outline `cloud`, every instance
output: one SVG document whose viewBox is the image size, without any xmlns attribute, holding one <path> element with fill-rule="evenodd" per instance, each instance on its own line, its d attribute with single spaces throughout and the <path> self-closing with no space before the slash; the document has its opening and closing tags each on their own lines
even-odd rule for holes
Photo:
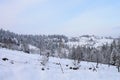
<svg viewBox="0 0 120 80">
<path fill-rule="evenodd" d="M 32 5 L 35 5 L 37 3 L 41 3 L 44 1 L 42 0 L 12 0 L 10 1 L 6 1 L 1 3 L 0 6 L 0 13 L 1 11 L 0 16 L 0 27 L 8 28 L 13 26 L 16 25 L 16 22 L 18 18 L 17 18 L 20 13 L 22 13 L 22 11 L 23 11 L 27 8 Z"/>
<path fill-rule="evenodd" d="M 0 27 L 11 30 L 12 31 L 31 34 L 37 33 L 39 34 L 40 33 L 45 34 L 43 33 L 50 34 L 58 34 L 77 35 L 86 34 L 105 35 L 109 35 L 119 33 L 114 31 L 117 31 L 112 27 L 119 26 L 120 26 L 120 22 L 119 24 L 120 18 L 120 12 L 119 10 L 120 6 L 116 2 L 112 3 L 108 3 L 109 1 L 104 2 L 104 0 L 98 1 L 91 0 L 93 1 L 85 0 L 58 0 L 15 0 L 7 0 L 4 2 L 0 3 Z M 26 30 L 27 28 L 27 32 Z"/>
<path fill-rule="evenodd" d="M 67 29 L 64 29 L 65 34 L 67 31 L 69 35 L 69 33 L 76 34 L 89 34 L 104 35 L 111 35 L 115 33 L 112 28 L 116 26 L 120 26 L 120 22 L 119 24 L 120 18 L 118 20 L 118 18 L 120 15 L 117 9 L 115 8 L 117 7 L 108 6 L 104 7 L 106 6 L 102 7 L 99 7 L 88 10 L 83 12 L 66 22 L 62 25 L 60 26 L 63 26 Z"/>
</svg>

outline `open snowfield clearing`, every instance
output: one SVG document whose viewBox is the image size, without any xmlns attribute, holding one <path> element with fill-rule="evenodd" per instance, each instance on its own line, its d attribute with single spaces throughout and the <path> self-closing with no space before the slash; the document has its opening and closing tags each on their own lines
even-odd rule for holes
<svg viewBox="0 0 120 80">
<path fill-rule="evenodd" d="M 120 80 L 120 73 L 117 72 L 117 68 L 114 66 L 107 67 L 109 66 L 107 65 L 100 64 L 99 66 L 100 67 L 95 70 L 97 71 L 93 71 L 93 67 L 95 67 L 96 63 L 86 62 L 81 62 L 79 66 L 81 67 L 78 70 L 68 69 L 73 66 L 73 61 L 71 60 L 66 59 L 62 59 L 50 57 L 50 58 L 46 66 L 41 65 L 41 58 L 39 55 L 35 54 L 28 54 L 18 51 L 14 51 L 6 49 L 2 49 L 1 47 L 0 52 L 0 80 Z M 64 73 L 62 72 L 60 67 L 59 62 L 60 62 L 63 68 Z M 3 58 L 7 58 L 9 60 L 4 61 Z M 44 70 L 41 69 L 44 68 Z"/>
</svg>

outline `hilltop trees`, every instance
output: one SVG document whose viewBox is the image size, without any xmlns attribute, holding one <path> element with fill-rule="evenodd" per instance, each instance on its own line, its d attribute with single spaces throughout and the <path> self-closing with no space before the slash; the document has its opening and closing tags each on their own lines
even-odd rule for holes
<svg viewBox="0 0 120 80">
<path fill-rule="evenodd" d="M 93 47 L 79 46 L 73 46 L 70 51 L 70 53 L 68 57 L 69 58 L 75 60 L 73 61 L 77 61 L 76 64 L 80 62 L 82 60 L 92 62 L 96 62 L 97 64 L 96 63 L 96 68 L 98 68 L 99 63 L 102 63 L 110 65 L 108 66 L 113 65 L 118 66 L 118 71 L 120 71 L 120 40 L 114 40 L 116 41 L 112 41 L 114 42 L 110 44 L 105 44 L 102 46 L 97 48 Z"/>
<path fill-rule="evenodd" d="M 42 54 L 42 50 L 44 52 L 46 50 L 50 50 L 51 52 L 55 52 L 55 49 L 56 51 L 59 47 L 58 45 L 60 38 L 64 41 L 65 44 L 68 40 L 68 38 L 66 36 L 62 35 L 47 35 L 49 36 L 45 35 L 20 35 L 7 31 L 6 31 L 2 29 L 0 29 L 0 42 L 5 44 L 3 46 L 1 43 L 1 46 L 5 47 L 10 49 L 13 48 L 17 50 L 21 50 L 25 52 L 27 51 L 28 53 L 29 49 L 28 50 L 27 47 L 28 49 L 30 44 L 31 45 L 38 47 L 40 50 L 40 52 L 38 53 Z M 23 49 L 21 48 L 27 48 Z M 16 47 L 11 47 L 14 46 Z M 19 49 L 16 49 L 17 48 Z"/>
<path fill-rule="evenodd" d="M 38 54 L 42 55 L 48 51 L 50 52 L 49 56 L 59 57 L 58 56 L 61 58 L 67 58 L 72 59 L 76 62 L 74 63 L 77 64 L 81 62 L 79 61 L 86 61 L 93 62 L 97 62 L 96 67 L 98 67 L 99 63 L 103 63 L 105 64 L 118 66 L 118 71 L 120 71 L 120 42 L 120 38 L 116 39 L 110 44 L 107 43 L 103 45 L 98 47 L 90 46 L 85 45 L 85 46 L 76 45 L 72 46 L 68 45 L 67 44 L 68 41 L 72 41 L 79 42 L 79 38 L 75 37 L 70 39 L 67 37 L 63 35 L 20 35 L 7 31 L 0 29 L 0 47 L 8 48 L 10 49 L 23 51 L 29 53 L 30 53 L 29 45 L 32 45 L 38 48 L 39 48 L 40 53 L 39 51 Z M 89 36 L 85 36 L 89 38 L 91 37 Z M 91 42 L 91 39 L 90 40 Z"/>
<path fill-rule="evenodd" d="M 78 45 L 76 49 L 74 46 L 73 46 L 71 51 L 68 56 L 69 58 L 74 60 L 74 65 L 77 66 L 75 65 L 79 64 L 83 57 L 82 48 L 79 46 Z"/>
</svg>

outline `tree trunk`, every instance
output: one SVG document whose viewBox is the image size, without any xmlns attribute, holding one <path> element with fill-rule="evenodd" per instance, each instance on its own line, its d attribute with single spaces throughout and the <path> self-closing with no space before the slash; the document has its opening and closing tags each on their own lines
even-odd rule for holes
<svg viewBox="0 0 120 80">
<path fill-rule="evenodd" d="M 117 66 L 118 70 L 119 73 L 120 71 L 120 66 Z"/>
</svg>

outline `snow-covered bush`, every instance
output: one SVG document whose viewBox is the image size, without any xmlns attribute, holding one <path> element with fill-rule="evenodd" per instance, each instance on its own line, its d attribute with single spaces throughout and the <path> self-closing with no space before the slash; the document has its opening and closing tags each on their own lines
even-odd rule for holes
<svg viewBox="0 0 120 80">
<path fill-rule="evenodd" d="M 46 54 L 42 56 L 41 63 L 41 64 L 45 66 L 49 60 L 49 54 L 51 53 L 47 52 Z"/>
</svg>

